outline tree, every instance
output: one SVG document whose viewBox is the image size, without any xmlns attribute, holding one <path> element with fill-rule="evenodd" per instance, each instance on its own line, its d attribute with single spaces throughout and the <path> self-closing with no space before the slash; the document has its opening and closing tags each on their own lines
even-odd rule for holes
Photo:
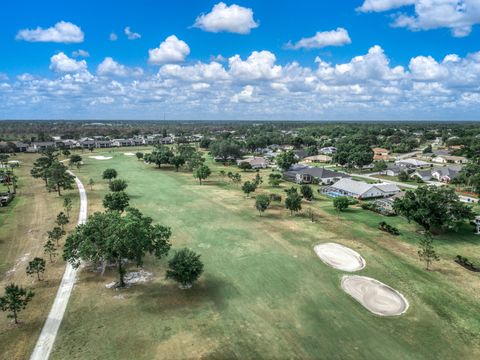
<svg viewBox="0 0 480 360">
<path fill-rule="evenodd" d="M 270 173 L 269 176 L 269 184 L 274 187 L 280 186 L 279 185 L 281 181 L 282 175 L 278 173 Z"/>
<path fill-rule="evenodd" d="M 302 197 L 295 191 L 296 192 L 289 192 L 285 200 L 285 206 L 291 213 L 292 216 L 294 212 L 298 212 L 302 209 L 301 204 Z"/>
<path fill-rule="evenodd" d="M 208 138 L 202 138 L 200 141 L 199 145 L 201 148 L 208 149 L 211 143 L 211 140 Z"/>
<path fill-rule="evenodd" d="M 136 152 L 135 155 L 136 156 L 138 160 L 140 160 L 144 158 L 144 154 L 141 152 Z"/>
<path fill-rule="evenodd" d="M 242 190 L 246 195 L 248 197 L 251 195 L 249 194 L 255 191 L 257 187 L 255 183 L 253 182 L 247 181 L 243 184 L 242 189 Z"/>
<path fill-rule="evenodd" d="M 270 197 L 267 195 L 259 195 L 256 197 L 255 206 L 256 208 L 259 212 L 261 214 L 265 211 L 267 210 L 270 205 Z"/>
<path fill-rule="evenodd" d="M 115 211 L 108 211 L 104 213 L 97 212 L 90 216 L 85 224 L 79 225 L 72 234 L 67 237 L 64 249 L 63 258 L 75 268 L 79 267 L 81 260 L 96 263 L 116 263 L 119 279 L 118 285 L 121 287 L 125 286 L 124 276 L 126 272 L 124 265 L 126 260 L 133 261 L 137 267 L 143 265 L 144 256 L 148 253 L 159 259 L 167 255 L 170 248 L 169 238 L 171 237 L 171 231 L 169 227 L 152 224 L 153 220 L 149 217 L 145 217 L 138 209 L 128 208 L 124 216 Z"/>
<path fill-rule="evenodd" d="M 33 168 L 32 166 L 31 173 L 32 177 L 36 178 L 40 178 L 44 180 L 46 186 L 47 184 L 48 186 L 47 178 L 47 174 L 48 170 L 52 164 L 57 159 L 56 155 L 52 152 L 46 152 L 43 156 L 39 157 L 33 164 Z"/>
<path fill-rule="evenodd" d="M 256 174 L 254 182 L 257 187 L 261 185 L 263 182 L 263 180 L 259 173 L 257 171 L 257 174 Z"/>
<path fill-rule="evenodd" d="M 337 152 L 333 155 L 333 160 L 335 163 L 349 167 L 362 167 L 368 165 L 372 163 L 374 154 L 372 150 L 368 144 L 360 144 L 353 142 L 349 142 L 347 143 L 343 143 L 337 146 Z"/>
<path fill-rule="evenodd" d="M 95 184 L 95 180 L 94 182 L 93 178 L 90 178 L 88 184 L 90 188 L 91 191 L 93 191 L 93 187 Z"/>
<path fill-rule="evenodd" d="M 252 169 L 252 165 L 248 162 L 242 162 L 238 165 L 239 169 L 240 169 L 244 171 L 244 172 L 248 170 L 251 170 Z"/>
<path fill-rule="evenodd" d="M 221 176 L 223 182 L 225 175 L 226 177 L 226 172 L 224 170 L 220 170 L 219 173 L 220 177 Z"/>
<path fill-rule="evenodd" d="M 64 226 L 69 223 L 69 218 L 64 212 L 60 212 L 57 216 L 56 220 L 56 224 L 61 227 L 62 232 L 64 230 Z"/>
<path fill-rule="evenodd" d="M 185 164 L 185 160 L 182 156 L 178 155 L 175 155 L 171 160 L 171 164 L 174 165 L 175 168 L 178 173 L 179 168 Z"/>
<path fill-rule="evenodd" d="M 432 145 L 430 144 L 424 148 L 423 152 L 424 154 L 431 153 L 433 152 L 432 147 Z"/>
<path fill-rule="evenodd" d="M 388 166 L 386 162 L 382 160 L 378 161 L 377 160 L 374 164 L 373 171 L 376 172 L 380 172 L 385 170 L 389 167 Z"/>
<path fill-rule="evenodd" d="M 119 179 L 114 179 L 116 180 L 112 180 L 109 184 L 109 187 L 112 192 L 117 192 L 124 191 L 128 186 L 127 182 L 125 180 Z"/>
<path fill-rule="evenodd" d="M 54 161 L 47 171 L 47 187 L 52 190 L 57 191 L 58 195 L 61 196 L 61 189 L 72 189 L 74 182 L 75 177 L 67 172 L 67 167 L 63 164 L 57 161 Z"/>
<path fill-rule="evenodd" d="M 66 212 L 68 218 L 70 216 L 70 212 L 72 208 L 72 199 L 70 197 L 66 197 L 65 199 L 64 197 L 63 205 Z"/>
<path fill-rule="evenodd" d="M 5 287 L 5 293 L 3 297 L 0 297 L 0 309 L 5 312 L 10 312 L 7 316 L 9 318 L 13 318 L 15 323 L 18 324 L 18 315 L 21 311 L 25 309 L 28 303 L 33 299 L 34 293 L 18 286 L 12 283 Z"/>
<path fill-rule="evenodd" d="M 48 254 L 49 256 L 50 262 L 53 262 L 53 258 L 57 256 L 57 249 L 54 242 L 49 237 L 44 245 L 44 253 Z"/>
<path fill-rule="evenodd" d="M 81 156 L 77 154 L 74 154 L 70 156 L 69 163 L 70 166 L 76 166 L 78 170 L 80 167 L 82 163 L 82 158 Z"/>
<path fill-rule="evenodd" d="M 107 210 L 114 211 L 122 212 L 129 206 L 129 202 L 130 198 L 129 197 L 125 192 L 121 191 L 120 192 L 116 192 L 108 193 L 105 197 L 103 201 L 103 205 Z"/>
<path fill-rule="evenodd" d="M 168 263 L 169 268 L 166 273 L 166 277 L 179 283 L 181 289 L 186 289 L 191 288 L 192 284 L 198 279 L 203 272 L 203 264 L 200 259 L 200 255 L 187 248 L 176 251 L 173 257 Z"/>
<path fill-rule="evenodd" d="M 65 231 L 60 227 L 57 226 L 52 229 L 52 230 L 47 232 L 49 240 L 55 241 L 55 242 L 58 247 L 59 244 L 59 240 L 65 235 Z"/>
<path fill-rule="evenodd" d="M 409 179 L 409 174 L 405 171 L 401 171 L 398 176 L 398 180 L 402 182 L 407 182 Z"/>
<path fill-rule="evenodd" d="M 346 210 L 349 206 L 351 202 L 349 198 L 345 196 L 341 196 L 333 199 L 333 205 L 336 211 L 338 212 L 342 212 Z"/>
<path fill-rule="evenodd" d="M 298 162 L 298 161 L 293 151 L 289 150 L 280 154 L 276 157 L 276 160 L 278 167 L 284 171 L 286 171 L 294 164 Z"/>
<path fill-rule="evenodd" d="M 109 168 L 103 171 L 102 178 L 111 182 L 111 180 L 116 178 L 118 175 L 117 171 L 115 169 Z"/>
<path fill-rule="evenodd" d="M 443 230 L 450 229 L 457 230 L 459 226 L 467 220 L 473 219 L 474 217 L 471 207 L 461 202 L 454 190 L 447 187 L 425 186 L 421 186 L 413 191 L 408 189 L 403 198 L 395 200 L 393 207 L 396 213 L 407 218 L 408 221 L 413 221 L 424 228 L 425 231 L 430 232 L 443 229 Z"/>
<path fill-rule="evenodd" d="M 430 270 L 429 269 L 430 264 L 434 261 L 439 261 L 439 257 L 435 250 L 433 245 L 433 241 L 432 237 L 429 232 L 426 232 L 424 237 L 421 238 L 419 245 L 418 255 L 421 261 L 424 261 L 426 265 L 426 270 Z"/>
<path fill-rule="evenodd" d="M 195 170 L 194 169 L 199 167 L 204 164 L 205 159 L 202 157 L 201 153 L 194 151 L 186 157 L 187 156 L 185 156 L 187 168 L 191 171 Z"/>
<path fill-rule="evenodd" d="M 194 170 L 193 176 L 199 180 L 200 185 L 202 185 L 202 180 L 204 180 L 210 176 L 211 175 L 211 171 L 209 167 L 206 165 L 202 165 L 200 166 Z"/>
<path fill-rule="evenodd" d="M 159 168 L 160 168 L 162 164 L 170 164 L 171 160 L 174 156 L 173 152 L 168 147 L 160 145 L 161 146 L 157 146 L 155 150 L 150 154 L 144 155 L 144 159 L 147 163 L 151 163 L 155 164 Z"/>
<path fill-rule="evenodd" d="M 300 191 L 302 195 L 305 199 L 309 201 L 313 200 L 313 196 L 314 197 L 312 188 L 308 185 L 305 184 L 301 186 Z"/>
<path fill-rule="evenodd" d="M 229 172 L 228 176 L 234 184 L 239 184 L 241 182 L 242 178 L 240 173 L 233 173 Z"/>
<path fill-rule="evenodd" d="M 230 158 L 234 159 L 240 157 L 241 153 L 241 149 L 239 145 L 231 140 L 220 140 L 212 142 L 209 146 L 209 150 L 212 156 L 220 158 L 225 164 Z"/>
<path fill-rule="evenodd" d="M 39 281 L 41 281 L 40 273 L 42 273 L 43 274 L 45 270 L 46 264 L 45 260 L 42 258 L 36 257 L 31 261 L 29 262 L 26 269 L 26 273 L 31 276 L 32 275 L 36 274 Z"/>
</svg>

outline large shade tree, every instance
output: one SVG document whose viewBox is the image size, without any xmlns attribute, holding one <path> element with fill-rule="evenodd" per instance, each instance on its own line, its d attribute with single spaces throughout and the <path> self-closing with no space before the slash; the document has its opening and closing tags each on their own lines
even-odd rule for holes
<svg viewBox="0 0 480 360">
<path fill-rule="evenodd" d="M 58 195 L 61 196 L 61 189 L 72 189 L 74 184 L 75 177 L 71 175 L 68 171 L 67 167 L 63 164 L 55 160 L 47 170 L 47 186 L 49 190 L 57 191 Z"/>
<path fill-rule="evenodd" d="M 461 202 L 458 196 L 453 189 L 447 187 L 425 186 L 421 186 L 414 190 L 408 190 L 403 198 L 396 199 L 393 206 L 395 211 L 400 215 L 406 217 L 409 221 L 413 221 L 423 227 L 426 232 L 451 229 L 457 230 L 459 226 L 467 220 L 472 219 L 474 215 L 471 208 L 467 205 Z"/>
<path fill-rule="evenodd" d="M 173 257 L 168 263 L 169 270 L 167 270 L 166 277 L 179 283 L 181 289 L 186 289 L 192 286 L 193 282 L 197 280 L 203 272 L 203 264 L 200 259 L 200 256 L 191 250 L 185 248 L 176 252 Z"/>
<path fill-rule="evenodd" d="M 79 225 L 72 234 L 68 236 L 64 248 L 63 258 L 76 268 L 80 265 L 81 260 L 96 263 L 116 263 L 119 279 L 118 286 L 125 286 L 124 276 L 126 272 L 125 265 L 126 260 L 134 262 L 136 266 L 141 266 L 147 253 L 151 254 L 157 258 L 167 255 L 171 245 L 169 241 L 171 234 L 170 227 L 154 224 L 152 218 L 143 216 L 139 210 L 130 207 L 123 216 L 118 212 L 111 211 L 103 213 L 97 212 L 90 216 L 85 224 Z"/>
</svg>

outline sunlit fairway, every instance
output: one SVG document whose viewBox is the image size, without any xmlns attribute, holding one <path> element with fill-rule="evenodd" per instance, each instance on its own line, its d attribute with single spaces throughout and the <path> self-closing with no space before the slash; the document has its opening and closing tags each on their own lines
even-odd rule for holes
<svg viewBox="0 0 480 360">
<path fill-rule="evenodd" d="M 246 199 L 238 188 L 223 181 L 217 172 L 222 165 L 212 165 L 215 174 L 200 186 L 190 173 L 164 169 L 158 170 L 122 152 L 98 152 L 94 155 L 114 156 L 109 160 L 99 161 L 84 155 L 85 165 L 76 172 L 86 185 L 91 177 L 96 183 L 92 192 L 88 186 L 90 212 L 102 210 L 101 201 L 108 188 L 100 173 L 111 166 L 119 172 L 119 177 L 128 181 L 131 204 L 153 218 L 155 222 L 171 226 L 173 248 L 188 247 L 201 254 L 206 272 L 191 290 L 183 291 L 165 277 L 166 261 L 147 260 L 144 268 L 155 273 L 154 281 L 118 291 L 104 287 L 116 277 L 110 270 L 102 277 L 88 269 L 83 269 L 73 293 L 52 354 L 53 359 L 88 359 L 257 358 L 396 359 L 479 358 L 480 354 L 479 282 L 477 274 L 468 272 L 451 261 L 457 253 L 466 254 L 473 260 L 480 260 L 477 248 L 480 240 L 467 226 L 458 234 L 445 235 L 438 240 L 438 250 L 444 260 L 434 266 L 438 271 L 426 272 L 416 256 L 416 228 L 400 218 L 388 218 L 404 235 L 394 238 L 375 229 L 383 218 L 366 210 L 352 209 L 339 216 L 333 211 L 330 200 L 316 200 L 312 205 L 318 216 L 314 224 L 307 217 L 293 216 L 280 205 L 276 205 L 260 217 L 254 207 L 254 199 Z M 373 277 L 397 289 L 409 300 L 410 307 L 404 316 L 383 318 L 371 314 L 340 288 L 340 281 L 344 273 L 322 264 L 312 248 L 322 242 L 335 242 L 346 245 L 360 253 L 369 265 L 356 274 Z M 283 191 L 270 189 L 266 182 L 269 170 L 265 170 L 260 192 Z"/>
</svg>

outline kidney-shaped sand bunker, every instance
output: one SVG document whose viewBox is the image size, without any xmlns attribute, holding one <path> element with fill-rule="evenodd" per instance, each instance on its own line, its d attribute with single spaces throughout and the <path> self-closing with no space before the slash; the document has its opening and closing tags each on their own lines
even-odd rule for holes
<svg viewBox="0 0 480 360">
<path fill-rule="evenodd" d="M 325 243 L 314 246 L 314 250 L 318 257 L 326 264 L 332 267 L 340 270 L 345 271 L 351 272 L 360 270 L 365 267 L 366 263 L 362 256 L 355 251 L 349 248 L 339 244 L 335 243 Z"/>
<path fill-rule="evenodd" d="M 384 284 L 377 280 L 368 277 L 360 276 L 344 276 L 341 282 L 341 286 L 344 291 L 350 295 L 372 313 L 382 316 L 393 316 L 400 315 L 407 311 L 409 304 L 403 295 L 394 289 Z"/>
</svg>

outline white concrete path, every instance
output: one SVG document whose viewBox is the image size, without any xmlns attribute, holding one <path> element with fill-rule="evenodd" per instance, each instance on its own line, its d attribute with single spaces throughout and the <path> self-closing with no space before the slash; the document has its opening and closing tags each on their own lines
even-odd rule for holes
<svg viewBox="0 0 480 360">
<path fill-rule="evenodd" d="M 51 352 L 62 320 L 76 279 L 76 271 L 68 262 L 62 279 L 62 280 L 51 309 L 31 356 L 29 360 L 45 360 L 49 358 Z M 87 216 L 87 197 L 85 189 L 79 178 L 75 177 L 75 181 L 79 191 L 80 197 L 80 209 L 78 221 L 78 225 L 85 223 Z M 75 176 L 72 172 L 68 171 L 71 175 Z"/>
</svg>

